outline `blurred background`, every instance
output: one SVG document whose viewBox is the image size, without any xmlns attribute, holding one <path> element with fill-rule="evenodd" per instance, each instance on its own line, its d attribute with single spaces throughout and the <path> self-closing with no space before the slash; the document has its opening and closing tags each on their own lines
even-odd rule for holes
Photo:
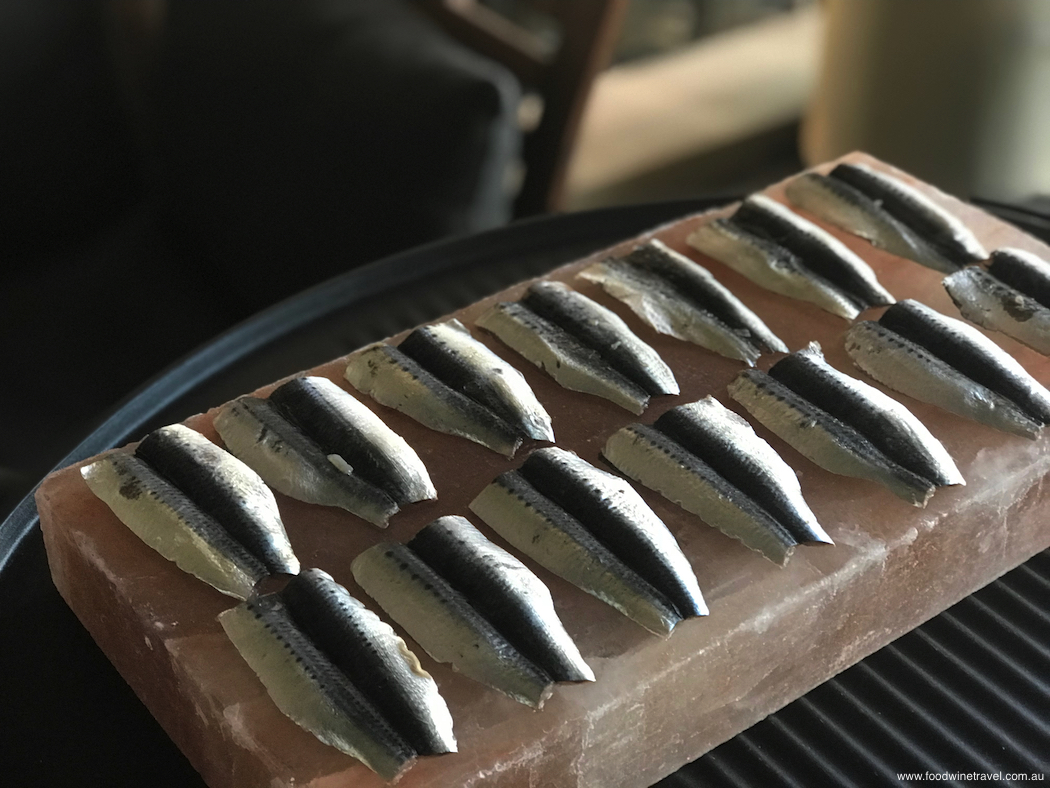
<svg viewBox="0 0 1050 788">
<path fill-rule="evenodd" d="M 6 0 L 0 6 L 0 330 L 4 379 L 0 393 L 0 512 L 5 512 L 123 398 L 187 352 L 269 305 L 350 268 L 435 239 L 479 232 L 529 215 L 689 197 L 742 195 L 807 165 L 863 148 L 957 195 L 1050 208 L 1050 3 L 1037 0 L 361 0 L 209 0 Z"/>
</svg>

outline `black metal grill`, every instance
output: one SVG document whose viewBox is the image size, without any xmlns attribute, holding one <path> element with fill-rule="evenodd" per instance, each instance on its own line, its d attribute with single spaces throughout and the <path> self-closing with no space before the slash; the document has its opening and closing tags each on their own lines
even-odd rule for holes
<svg viewBox="0 0 1050 788">
<path fill-rule="evenodd" d="M 901 778 L 899 774 L 937 772 L 936 784 L 974 785 L 973 778 L 941 779 L 943 773 L 982 773 L 1008 775 L 1050 773 L 1050 550 L 1034 558 L 657 784 L 658 788 L 743 786 L 898 785 L 930 781 Z M 1047 784 L 1014 779 L 1017 784 Z"/>
</svg>

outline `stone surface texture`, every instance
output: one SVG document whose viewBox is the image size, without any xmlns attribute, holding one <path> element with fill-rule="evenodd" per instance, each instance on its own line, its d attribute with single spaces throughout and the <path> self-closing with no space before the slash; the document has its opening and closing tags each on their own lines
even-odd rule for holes
<svg viewBox="0 0 1050 788">
<path fill-rule="evenodd" d="M 438 683 L 454 717 L 460 753 L 418 761 L 398 783 L 406 788 L 491 786 L 646 787 L 1050 545 L 1050 436 L 1031 441 L 1001 433 L 891 392 L 908 406 L 947 447 L 968 482 L 965 487 L 939 489 L 926 509 L 915 509 L 875 483 L 835 476 L 813 465 L 759 425 L 757 429 L 797 472 L 805 497 L 836 546 L 801 548 L 782 569 L 650 491 L 640 493 L 669 525 L 697 572 L 711 615 L 683 622 L 667 640 L 654 636 L 602 603 L 522 558 L 551 588 L 559 614 L 598 678 L 594 684 L 560 686 L 539 713 L 436 664 L 409 641 Z M 52 575 L 59 590 L 100 646 L 212 787 L 368 788 L 383 782 L 355 760 L 324 745 L 281 715 L 215 620 L 233 601 L 176 568 L 144 545 L 89 492 L 75 466 L 51 475 L 39 489 L 38 500 Z M 499 544 L 508 546 L 469 513 L 467 503 L 501 471 L 517 467 L 537 442 L 527 443 L 513 461 L 460 438 L 433 433 L 402 415 L 362 398 L 416 449 L 433 476 L 439 499 L 407 506 L 384 532 L 347 513 L 276 496 L 302 567 L 321 567 L 375 609 L 351 578 L 350 563 L 361 550 L 383 539 L 406 541 L 425 524 L 442 515 L 464 514 Z M 706 266 L 795 350 L 817 339 L 834 367 L 863 378 L 846 357 L 841 338 L 849 324 L 812 306 L 760 290 L 727 268 L 686 248 L 684 238 L 697 224 L 730 212 L 732 207 L 659 227 L 652 234 Z M 552 417 L 557 444 L 604 468 L 598 452 L 609 435 L 638 417 L 597 397 L 568 392 L 472 323 L 494 301 L 518 298 L 527 282 L 457 313 L 477 337 L 523 372 Z M 655 397 L 641 421 L 651 423 L 667 408 L 711 394 L 740 413 L 724 390 L 743 365 L 648 329 L 626 308 L 574 274 L 604 252 L 551 273 L 617 312 L 670 363 L 682 387 L 681 396 Z M 913 298 L 958 317 L 935 272 L 877 250 L 861 239 L 829 230 L 873 265 L 881 281 L 897 298 Z M 968 222 L 989 250 L 1009 244 L 1050 258 L 1050 249 L 984 213 L 924 187 Z M 1001 335 L 991 335 L 1044 385 L 1050 382 L 1050 360 Z M 311 371 L 343 385 L 344 358 Z M 216 442 L 211 412 L 186 420 Z M 758 363 L 765 370 L 780 356 L 767 354 Z M 783 200 L 782 183 L 766 191 Z M 616 248 L 626 252 L 640 238 Z"/>
</svg>

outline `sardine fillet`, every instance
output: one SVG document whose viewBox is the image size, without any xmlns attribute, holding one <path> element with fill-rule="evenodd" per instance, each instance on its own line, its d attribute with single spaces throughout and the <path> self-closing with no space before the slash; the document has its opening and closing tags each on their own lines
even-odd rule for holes
<svg viewBox="0 0 1050 788">
<path fill-rule="evenodd" d="M 861 309 L 856 302 L 824 279 L 804 271 L 795 256 L 733 225 L 724 218 L 703 224 L 686 238 L 689 245 L 730 267 L 756 284 L 778 294 L 811 303 L 835 315 L 852 320 L 860 314 Z"/>
<path fill-rule="evenodd" d="M 499 479 L 483 489 L 470 505 L 470 509 L 511 544 L 549 570 L 610 605 L 655 634 L 668 636 L 682 616 L 649 584 L 603 547 L 577 522 L 565 515 L 570 521 L 569 529 L 556 527 L 550 515 L 530 504 Z"/>
<path fill-rule="evenodd" d="M 620 471 L 698 516 L 707 523 L 778 564 L 785 565 L 798 543 L 783 526 L 751 500 L 745 493 L 730 485 L 701 460 L 690 454 L 656 431 L 635 426 L 622 429 L 611 435 L 601 453 Z"/>
<path fill-rule="evenodd" d="M 915 506 L 925 507 L 934 490 L 934 484 L 899 466 L 880 452 L 862 435 L 848 425 L 823 412 L 764 373 L 739 375 L 728 387 L 729 395 L 744 406 L 759 422 L 821 468 L 836 474 L 870 480 L 884 485 L 897 495 Z"/>
<path fill-rule="evenodd" d="M 489 622 L 475 612 L 467 600 L 431 569 L 407 547 L 392 543 L 381 543 L 362 552 L 352 563 L 353 576 L 365 591 L 436 661 L 450 664 L 465 676 L 498 690 L 524 704 L 540 708 L 552 693 L 554 682 L 548 675 L 522 656 Z"/>
<path fill-rule="evenodd" d="M 986 271 L 976 267 L 968 267 L 943 279 L 943 285 L 965 319 L 985 328 L 1003 333 L 1046 355 L 1050 354 L 1050 311 L 1037 300 L 1003 283 Z"/>
<path fill-rule="evenodd" d="M 518 303 L 509 302 L 496 305 L 476 320 L 478 325 L 496 335 L 500 340 L 547 373 L 561 386 L 572 391 L 596 395 L 613 402 L 635 414 L 642 414 L 651 397 L 645 390 L 608 366 L 596 352 L 585 347 L 553 325 L 547 324 L 553 331 L 540 332 L 536 328 L 546 322 Z"/>
<path fill-rule="evenodd" d="M 511 458 L 523 440 L 520 435 L 490 411 L 463 395 L 446 386 L 394 348 L 376 344 L 352 357 L 345 371 L 346 378 L 356 389 L 371 396 L 379 403 L 400 411 L 433 430 L 463 437 Z"/>
<path fill-rule="evenodd" d="M 548 588 L 529 568 L 510 553 L 496 545 L 462 516 L 446 516 L 426 525 L 407 545 L 457 590 L 524 655 L 557 681 L 594 681 L 595 677 L 559 618 Z"/>
<path fill-rule="evenodd" d="M 352 685 L 299 633 L 292 630 L 292 624 L 282 606 L 267 610 L 258 603 L 247 603 L 221 613 L 218 620 L 241 655 L 263 683 L 269 695 L 284 714 L 322 741 L 361 761 L 387 781 L 395 781 L 415 760 L 415 752 L 390 728 Z"/>
<path fill-rule="evenodd" d="M 275 490 L 298 500 L 314 504 L 340 507 L 379 527 L 385 527 L 390 517 L 398 511 L 398 505 L 382 491 L 356 476 L 342 458 L 337 455 L 327 456 L 265 400 L 247 397 L 226 404 L 215 418 L 216 429 L 232 453 L 246 462 Z"/>
<path fill-rule="evenodd" d="M 963 375 L 922 347 L 871 321 L 864 321 L 854 325 L 846 334 L 846 350 L 856 365 L 874 379 L 899 392 L 1000 430 L 1032 439 L 1037 438 L 1042 426 L 1007 399 Z"/>
<path fill-rule="evenodd" d="M 91 491 L 109 507 L 121 522 L 149 546 L 183 570 L 228 595 L 240 599 L 248 599 L 256 584 L 267 574 L 265 567 L 234 539 L 212 518 L 198 509 L 187 496 L 158 475 L 142 461 L 128 454 L 118 451 L 105 455 L 80 469 L 81 474 Z"/>
<path fill-rule="evenodd" d="M 607 293 L 624 303 L 645 323 L 660 333 L 690 342 L 729 358 L 740 360 L 752 366 L 762 351 L 743 330 L 732 328 L 710 313 L 674 293 L 667 284 L 653 276 L 633 270 L 622 261 L 611 259 L 591 265 L 578 275 L 582 278 L 600 284 Z"/>
</svg>

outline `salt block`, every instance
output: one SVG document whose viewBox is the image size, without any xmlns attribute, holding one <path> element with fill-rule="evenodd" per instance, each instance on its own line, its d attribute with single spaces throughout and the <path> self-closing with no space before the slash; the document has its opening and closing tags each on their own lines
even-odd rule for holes
<svg viewBox="0 0 1050 788">
<path fill-rule="evenodd" d="M 662 640 L 522 556 L 469 514 L 467 505 L 497 474 L 518 466 L 533 442 L 512 461 L 465 440 L 431 432 L 401 414 L 365 401 L 418 452 L 432 474 L 440 498 L 406 507 L 384 532 L 345 512 L 310 505 L 276 495 L 291 541 L 304 567 L 320 566 L 375 610 L 376 606 L 353 581 L 349 566 L 359 552 L 383 539 L 406 540 L 442 514 L 464 514 L 495 541 L 515 553 L 548 584 L 563 621 L 597 676 L 594 684 L 559 686 L 542 711 L 534 711 L 432 662 L 410 638 L 409 645 L 436 679 L 455 719 L 459 754 L 420 759 L 398 783 L 406 788 L 541 785 L 597 788 L 649 786 L 1050 545 L 1050 437 L 1027 442 L 888 391 L 910 407 L 952 454 L 968 485 L 938 490 L 925 510 L 915 509 L 874 483 L 832 475 L 811 463 L 759 425 L 757 429 L 798 473 L 804 495 L 836 545 L 801 548 L 781 569 L 647 489 L 639 490 L 679 540 L 698 576 L 712 614 L 681 623 L 670 637 Z M 374 788 L 383 782 L 352 758 L 324 745 L 282 715 L 216 623 L 216 615 L 235 603 L 169 563 L 138 540 L 87 488 L 74 466 L 47 478 L 36 494 L 51 572 L 59 591 L 134 690 L 212 787 Z M 731 212 L 731 207 L 683 219 L 550 273 L 619 313 L 674 369 L 683 393 L 654 399 L 641 421 L 651 423 L 666 409 L 710 394 L 738 411 L 724 390 L 742 365 L 679 340 L 658 335 L 595 285 L 574 277 L 585 265 L 653 236 L 704 265 L 762 318 L 794 351 L 817 339 L 833 366 L 860 377 L 842 348 L 847 321 L 760 289 L 728 268 L 686 247 L 683 239 L 699 224 Z M 605 468 L 598 453 L 610 434 L 639 418 L 603 399 L 567 391 L 476 327 L 473 334 L 521 370 L 552 417 L 558 444 Z M 958 317 L 935 272 L 875 249 L 863 240 L 831 228 L 832 233 L 868 261 L 895 297 L 916 299 Z M 1010 244 L 1050 258 L 1050 247 L 861 153 L 843 159 L 864 162 L 912 182 L 961 216 L 989 249 Z M 990 335 L 1044 385 L 1050 382 L 1050 361 L 1004 336 Z M 492 302 L 519 298 L 526 282 L 456 313 L 468 328 Z M 344 386 L 344 358 L 311 370 Z M 212 411 L 186 420 L 217 443 Z M 783 183 L 765 191 L 783 200 Z M 781 356 L 760 359 L 765 370 Z"/>
</svg>

